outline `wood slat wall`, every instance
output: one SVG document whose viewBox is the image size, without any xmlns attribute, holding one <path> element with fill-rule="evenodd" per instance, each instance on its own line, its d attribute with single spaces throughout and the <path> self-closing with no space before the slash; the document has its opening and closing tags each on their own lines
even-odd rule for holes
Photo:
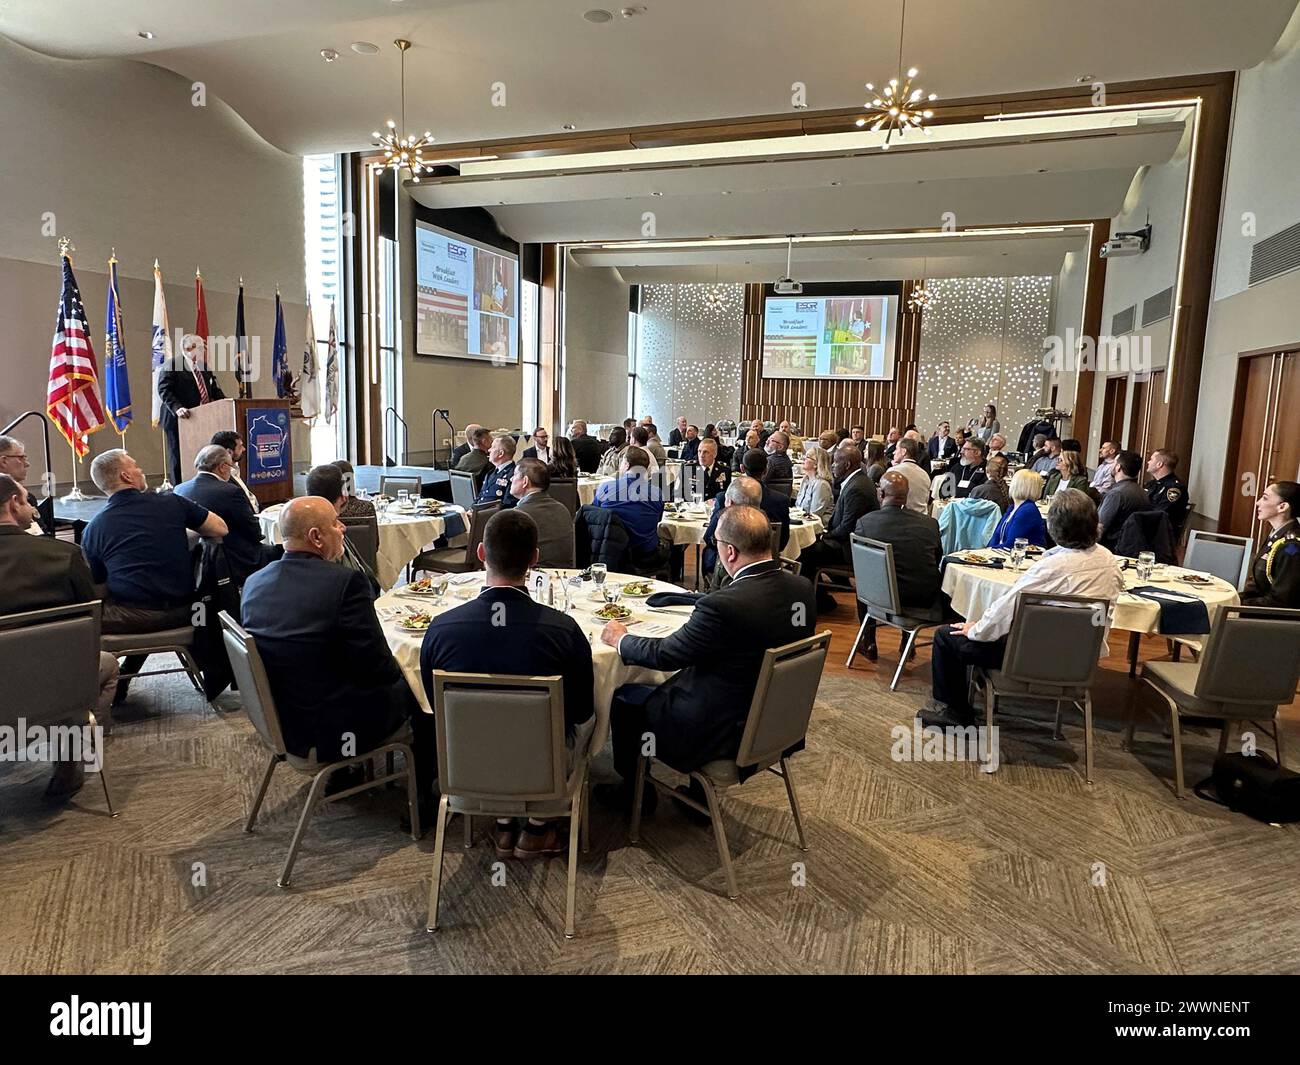
<svg viewBox="0 0 1300 1065">
<path fill-rule="evenodd" d="M 742 362 L 741 419 L 792 420 L 807 435 L 841 427 L 863 426 L 868 436 L 886 432 L 892 425 L 900 428 L 914 420 L 920 348 L 921 313 L 906 310 L 914 282 L 904 281 L 899 317 L 898 344 L 895 357 L 895 378 L 891 381 L 842 381 L 834 380 L 764 379 L 762 375 L 763 284 L 746 285 Z"/>
</svg>

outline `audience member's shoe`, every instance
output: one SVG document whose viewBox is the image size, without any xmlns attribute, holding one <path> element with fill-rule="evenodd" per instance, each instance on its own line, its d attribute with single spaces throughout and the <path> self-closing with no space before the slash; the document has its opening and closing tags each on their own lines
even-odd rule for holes
<svg viewBox="0 0 1300 1065">
<path fill-rule="evenodd" d="M 44 793 L 45 801 L 53 805 L 65 803 L 83 787 L 85 775 L 84 765 L 81 761 L 57 762 L 53 775 Z"/>
<path fill-rule="evenodd" d="M 634 790 L 630 783 L 606 783 L 597 785 L 593 789 L 593 795 L 597 802 L 607 808 L 630 815 Z M 642 812 L 643 816 L 652 814 L 657 807 L 658 797 L 655 788 L 647 781 L 643 789 Z"/>
<path fill-rule="evenodd" d="M 816 596 L 816 607 L 819 614 L 832 612 L 836 609 L 838 604 L 833 596 L 822 588 L 818 588 Z"/>
<path fill-rule="evenodd" d="M 947 705 L 932 698 L 928 698 L 922 708 L 918 711 L 917 716 L 923 726 L 932 726 L 941 728 L 958 727 L 967 727 L 975 724 L 974 718 L 964 719 L 957 717 Z"/>
<path fill-rule="evenodd" d="M 364 783 L 366 779 L 365 767 L 360 765 L 353 765 L 334 771 L 326 782 L 324 793 L 327 797 Z"/>
<path fill-rule="evenodd" d="M 878 661 L 878 650 L 876 645 L 873 641 L 872 643 L 859 645 L 857 653 L 874 662 Z"/>
<path fill-rule="evenodd" d="M 541 857 L 554 857 L 564 854 L 567 848 L 567 830 L 563 838 L 556 825 L 562 823 L 553 821 L 541 826 L 525 822 L 512 853 L 516 859 L 526 860 Z"/>
<path fill-rule="evenodd" d="M 417 801 L 422 836 L 434 827 L 438 811 L 438 804 L 435 800 L 420 797 Z M 408 807 L 404 807 L 399 822 L 400 830 L 405 834 L 410 834 L 412 827 Z"/>
<path fill-rule="evenodd" d="M 494 826 L 494 848 L 498 857 L 506 858 L 514 855 L 517 840 L 520 832 L 513 820 L 508 825 L 497 822 Z"/>
<path fill-rule="evenodd" d="M 673 798 L 674 805 L 688 820 L 697 825 L 704 826 L 710 826 L 712 822 L 710 815 L 703 813 L 678 799 Z M 690 798 L 701 805 L 707 807 L 707 798 L 701 785 L 695 779 L 691 779 L 689 785 L 676 788 L 675 793 Z"/>
</svg>

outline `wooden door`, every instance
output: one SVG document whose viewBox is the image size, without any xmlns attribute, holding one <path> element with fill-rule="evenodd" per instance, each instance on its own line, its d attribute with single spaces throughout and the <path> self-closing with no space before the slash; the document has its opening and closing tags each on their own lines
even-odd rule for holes
<svg viewBox="0 0 1300 1065">
<path fill-rule="evenodd" d="M 1253 513 L 1257 496 L 1272 481 L 1300 479 L 1300 435 L 1293 413 L 1300 404 L 1300 352 L 1258 354 L 1240 360 L 1231 423 L 1235 428 L 1228 438 L 1219 530 L 1230 534 L 1260 538 L 1260 529 Z"/>
<path fill-rule="evenodd" d="M 1105 395 L 1101 429 L 1101 442 L 1110 441 L 1119 445 L 1123 444 L 1123 428 L 1126 411 L 1127 389 L 1128 384 L 1127 376 L 1115 376 L 1107 379 L 1105 387 Z"/>
<path fill-rule="evenodd" d="M 1138 452 L 1145 461 L 1153 449 L 1164 446 L 1167 424 L 1168 406 L 1164 401 L 1165 370 L 1152 371 L 1147 380 L 1135 380 L 1133 395 L 1133 406 L 1128 443 L 1129 449 Z"/>
</svg>

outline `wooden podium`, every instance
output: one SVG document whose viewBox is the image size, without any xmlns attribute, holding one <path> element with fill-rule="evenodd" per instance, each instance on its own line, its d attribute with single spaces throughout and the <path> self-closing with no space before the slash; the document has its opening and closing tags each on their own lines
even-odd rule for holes
<svg viewBox="0 0 1300 1065">
<path fill-rule="evenodd" d="M 290 403 L 288 399 L 267 398 L 263 399 L 221 399 L 190 409 L 190 416 L 178 421 L 182 473 L 192 475 L 194 457 L 211 439 L 216 432 L 230 430 L 237 432 L 244 440 L 247 452 L 241 463 L 241 477 L 263 506 L 286 501 L 294 495 Z"/>
</svg>

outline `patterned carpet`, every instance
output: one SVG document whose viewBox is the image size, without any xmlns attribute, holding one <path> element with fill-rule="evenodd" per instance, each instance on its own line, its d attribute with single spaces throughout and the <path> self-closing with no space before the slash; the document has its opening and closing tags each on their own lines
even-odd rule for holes
<svg viewBox="0 0 1300 1065">
<path fill-rule="evenodd" d="M 399 832 L 400 792 L 387 791 L 328 805 L 316 815 L 287 892 L 274 885 L 305 795 L 306 779 L 278 768 L 255 836 L 240 827 L 265 762 L 251 727 L 229 693 L 210 710 L 179 677 L 141 680 L 115 723 L 106 760 L 120 817 L 105 817 L 102 792 L 93 777 L 71 806 L 54 811 L 42 804 L 45 766 L 0 765 L 0 971 L 8 973 L 406 973 L 411 972 L 818 973 L 1300 972 L 1300 827 L 1272 828 L 1197 800 L 1172 797 L 1170 747 L 1158 729 L 1140 734 L 1136 753 L 1121 751 L 1119 728 L 1104 712 L 1133 699 L 1126 678 L 1107 672 L 1100 693 L 1096 785 L 1082 782 L 1082 730 L 1067 717 L 1066 742 L 1055 742 L 1040 711 L 1011 712 L 1002 722 L 1002 769 L 991 777 L 968 763 L 894 762 L 890 729 L 910 724 L 928 683 L 923 664 L 892 694 L 874 673 L 824 678 L 806 751 L 792 760 L 812 849 L 799 852 L 781 782 L 763 773 L 723 800 L 742 898 L 727 901 L 711 835 L 664 802 L 631 848 L 621 819 L 595 808 L 591 847 L 579 870 L 578 939 L 563 939 L 565 862 L 505 863 L 505 885 L 492 886 L 493 851 L 481 833 L 474 851 L 462 851 L 460 821 L 450 827 L 440 933 L 423 931 L 433 833 L 417 844 Z M 1217 737 L 1187 730 L 1188 784 L 1207 774 Z M 609 775 L 607 752 L 596 765 L 597 777 Z"/>
</svg>

